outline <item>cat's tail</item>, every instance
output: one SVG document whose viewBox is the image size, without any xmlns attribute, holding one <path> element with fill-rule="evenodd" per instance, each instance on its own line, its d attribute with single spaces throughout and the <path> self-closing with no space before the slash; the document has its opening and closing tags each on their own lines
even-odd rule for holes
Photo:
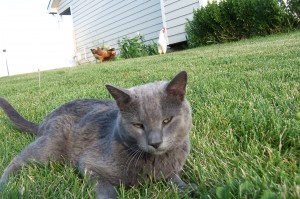
<svg viewBox="0 0 300 199">
<path fill-rule="evenodd" d="M 38 129 L 38 124 L 31 122 L 22 117 L 12 106 L 8 101 L 1 97 L 0 98 L 0 106 L 4 111 L 10 119 L 17 127 L 19 129 L 23 131 L 29 132 L 35 135 L 37 135 Z"/>
</svg>

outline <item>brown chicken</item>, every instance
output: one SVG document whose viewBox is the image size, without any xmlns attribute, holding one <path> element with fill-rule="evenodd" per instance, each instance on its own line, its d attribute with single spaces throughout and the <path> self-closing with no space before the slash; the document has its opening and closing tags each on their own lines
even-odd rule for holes
<svg viewBox="0 0 300 199">
<path fill-rule="evenodd" d="M 107 61 L 112 59 L 116 57 L 115 48 L 112 48 L 108 50 L 104 50 L 103 48 L 99 48 L 99 47 L 96 49 L 90 49 L 95 58 L 99 60 L 100 63 L 104 62 L 102 61 Z"/>
</svg>

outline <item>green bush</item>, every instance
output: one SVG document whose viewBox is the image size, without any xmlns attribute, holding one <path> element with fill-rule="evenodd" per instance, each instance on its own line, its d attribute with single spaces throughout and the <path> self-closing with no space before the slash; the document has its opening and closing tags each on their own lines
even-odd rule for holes
<svg viewBox="0 0 300 199">
<path fill-rule="evenodd" d="M 124 37 L 122 41 L 118 41 L 119 48 L 120 52 L 120 57 L 125 59 L 139 57 L 145 56 L 154 55 L 158 54 L 158 50 L 157 45 L 156 43 L 152 41 L 151 43 L 147 44 L 145 42 L 144 36 L 139 34 L 136 35 L 136 36 L 131 39 Z"/>
<path fill-rule="evenodd" d="M 298 0 L 287 0 L 288 8 L 289 12 L 293 15 L 294 15 L 297 21 L 299 22 L 300 18 L 300 1 Z"/>
<path fill-rule="evenodd" d="M 285 11 L 285 3 L 281 0 L 224 0 L 218 3 L 214 2 L 210 3 L 206 6 L 194 11 L 193 19 L 188 21 L 186 25 L 186 30 L 188 37 L 188 41 L 189 47 L 194 47 L 207 44 L 228 42 L 229 41 L 234 41 L 255 36 L 262 36 L 278 32 L 288 31 L 294 27 L 294 17 L 291 17 L 289 13 Z"/>
</svg>

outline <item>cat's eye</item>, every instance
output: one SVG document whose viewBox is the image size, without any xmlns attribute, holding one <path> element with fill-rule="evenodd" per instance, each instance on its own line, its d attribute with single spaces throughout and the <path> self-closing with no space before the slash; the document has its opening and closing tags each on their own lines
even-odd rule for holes
<svg viewBox="0 0 300 199">
<path fill-rule="evenodd" d="M 139 123 L 132 123 L 133 126 L 137 128 L 143 129 L 144 128 L 143 124 Z"/>
<path fill-rule="evenodd" d="M 168 117 L 170 118 L 167 118 L 163 120 L 163 124 L 168 124 L 170 121 L 171 123 L 171 121 L 173 117 Z"/>
</svg>

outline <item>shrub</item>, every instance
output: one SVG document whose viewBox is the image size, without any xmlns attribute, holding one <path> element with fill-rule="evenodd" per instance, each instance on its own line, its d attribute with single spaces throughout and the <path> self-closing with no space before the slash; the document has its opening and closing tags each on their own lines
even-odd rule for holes
<svg viewBox="0 0 300 199">
<path fill-rule="evenodd" d="M 129 37 L 124 37 L 122 41 L 118 41 L 119 48 L 120 52 L 120 57 L 125 59 L 139 57 L 145 56 L 154 55 L 158 54 L 158 50 L 157 45 L 156 43 L 152 41 L 151 43 L 147 44 L 146 43 L 143 35 L 140 35 L 139 32 L 136 36 L 131 39 L 127 38 Z"/>
<path fill-rule="evenodd" d="M 194 11 L 193 19 L 188 21 L 186 25 L 186 30 L 188 37 L 188 41 L 189 47 L 194 47 L 214 43 L 221 43 L 230 41 L 234 41 L 259 35 L 262 36 L 278 32 L 282 32 L 291 29 L 294 23 L 290 22 L 293 20 L 285 9 L 285 3 L 281 0 L 224 0 L 219 3 L 215 2 L 210 3 L 206 6 Z"/>
<path fill-rule="evenodd" d="M 298 0 L 287 0 L 288 8 L 289 12 L 293 15 L 294 15 L 297 21 L 299 22 L 300 18 L 300 1 Z"/>
</svg>

